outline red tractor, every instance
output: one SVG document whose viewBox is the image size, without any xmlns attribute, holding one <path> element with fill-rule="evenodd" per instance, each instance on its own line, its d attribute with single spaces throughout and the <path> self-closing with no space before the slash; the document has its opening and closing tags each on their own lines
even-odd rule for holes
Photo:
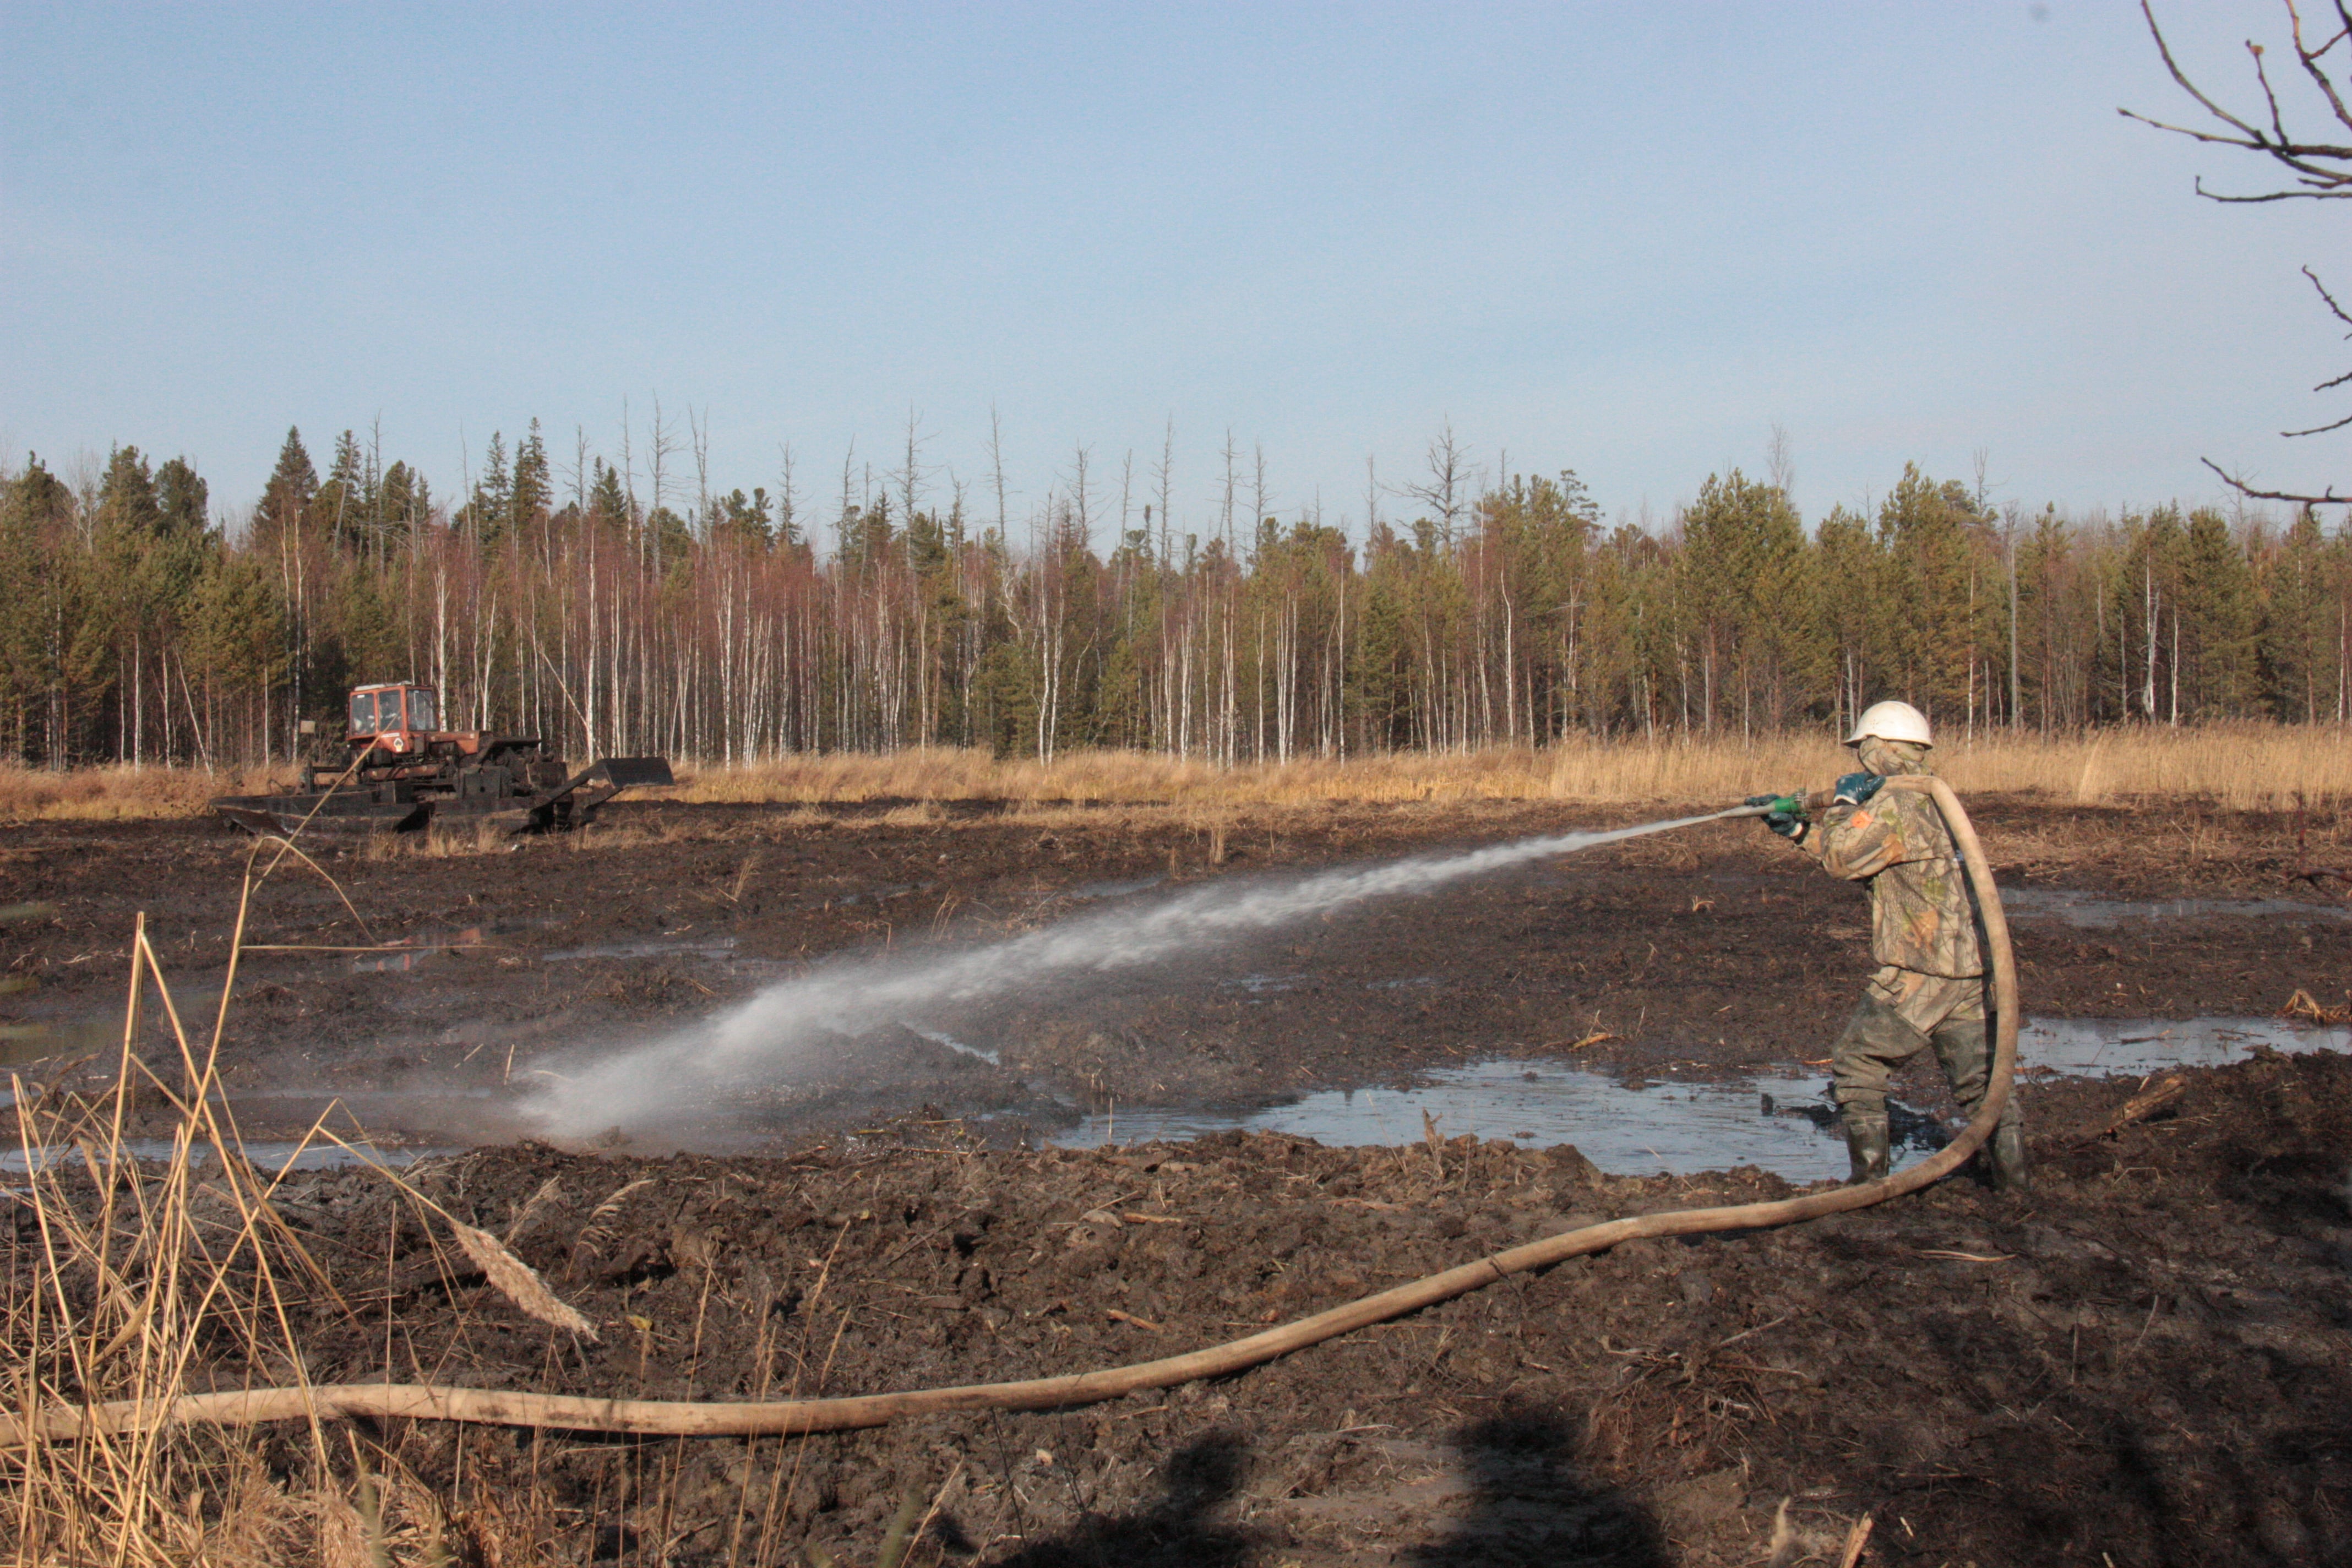
<svg viewBox="0 0 2352 1568">
<path fill-rule="evenodd" d="M 226 821 L 257 833 L 285 833 L 306 822 L 317 829 L 415 831 L 436 821 L 511 817 L 516 831 L 558 831 L 583 826 L 604 802 L 626 787 L 663 787 L 676 782 L 666 758 L 604 758 L 572 774 L 562 760 L 543 753 L 540 738 L 443 729 L 436 690 L 406 682 L 358 687 L 350 695 L 349 721 L 340 745 L 329 739 L 314 749 L 298 783 L 268 795 L 220 797 L 212 805 Z"/>
</svg>

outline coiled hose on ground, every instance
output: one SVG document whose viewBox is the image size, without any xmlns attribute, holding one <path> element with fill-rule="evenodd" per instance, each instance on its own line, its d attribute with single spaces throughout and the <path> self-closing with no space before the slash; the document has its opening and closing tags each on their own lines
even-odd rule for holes
<svg viewBox="0 0 2352 1568">
<path fill-rule="evenodd" d="M 1936 1155 L 1881 1180 L 1779 1201 L 1657 1213 L 1594 1225 L 1517 1247 L 1247 1337 L 1171 1357 L 1057 1377 L 856 1396 L 761 1402 L 682 1402 L 621 1399 L 429 1384 L 354 1384 L 275 1387 L 181 1395 L 167 1402 L 126 1401 L 39 1411 L 30 1416 L 31 1436 L 54 1441 L 184 1422 L 238 1426 L 281 1420 L 351 1417 L 427 1419 L 562 1429 L 675 1436 L 797 1435 L 877 1426 L 902 1417 L 968 1411 L 1067 1407 L 1236 1373 L 1340 1335 L 1434 1305 L 1507 1278 L 1642 1238 L 1778 1226 L 1867 1207 L 1924 1188 L 1956 1170 L 1988 1139 L 2011 1092 L 2018 1036 L 2017 979 L 2005 917 L 1989 864 L 1967 815 L 1948 784 L 1930 776 L 1896 776 L 1883 787 L 1920 790 L 1933 796 L 1948 824 L 1977 898 L 1991 967 L 1996 1048 L 1987 1094 L 1969 1124 Z M 25 1441 L 27 1424 L 19 1416 L 0 1414 L 0 1443 Z"/>
</svg>

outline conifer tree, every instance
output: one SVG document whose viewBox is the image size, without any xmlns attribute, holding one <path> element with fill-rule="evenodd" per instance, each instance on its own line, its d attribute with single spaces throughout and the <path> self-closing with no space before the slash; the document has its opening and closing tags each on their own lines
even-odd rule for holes
<svg viewBox="0 0 2352 1568">
<path fill-rule="evenodd" d="M 511 515 L 512 487 L 502 435 L 494 431 L 488 445 L 483 476 L 475 486 L 465 510 L 463 521 L 479 547 L 486 550 L 496 544 L 505 532 Z"/>
<path fill-rule="evenodd" d="M 2191 718 L 2201 720 L 2243 717 L 2251 710 L 2256 693 L 2256 607 L 2252 571 L 2242 543 L 2220 512 L 2207 507 L 2190 514 L 2178 592 L 2183 626 L 2180 654 L 2185 665 L 2182 679 Z"/>
<path fill-rule="evenodd" d="M 598 458 L 595 465 L 595 478 L 590 490 L 588 515 L 599 524 L 617 530 L 625 527 L 629 520 L 629 510 L 618 470 Z"/>
<path fill-rule="evenodd" d="M 277 531 L 289 530 L 303 519 L 319 487 L 317 473 L 300 438 L 299 427 L 290 427 L 258 506 L 257 519 Z"/>
<path fill-rule="evenodd" d="M 2286 721 L 2312 722 L 2331 715 L 2335 696 L 2329 678 L 2332 646 L 2328 635 L 2327 548 L 2315 510 L 2306 505 L 2288 531 L 2267 571 L 2260 640 L 2263 684 L 2273 713 Z"/>
<path fill-rule="evenodd" d="M 186 538 L 203 535 L 209 528 L 207 485 L 185 457 L 175 457 L 158 467 L 154 479 L 156 497 L 162 521 L 162 531 L 166 536 Z"/>
<path fill-rule="evenodd" d="M 531 419 L 526 438 L 517 444 L 511 482 L 506 500 L 505 520 L 507 528 L 519 531 L 531 528 L 545 519 L 552 500 L 552 477 L 538 419 Z"/>
</svg>

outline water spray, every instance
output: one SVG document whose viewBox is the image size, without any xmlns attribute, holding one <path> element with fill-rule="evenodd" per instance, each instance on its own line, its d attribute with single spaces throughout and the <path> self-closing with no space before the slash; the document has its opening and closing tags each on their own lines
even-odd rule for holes
<svg viewBox="0 0 2352 1568">
<path fill-rule="evenodd" d="M 769 1080 L 887 1026 L 952 1026 L 940 1012 L 1015 993 L 1059 978 L 1145 967 L 1377 899 L 1414 895 L 1531 862 L 1629 839 L 1755 814 L 1747 805 L 1617 829 L 1536 837 L 1454 854 L 1425 855 L 1284 878 L 1225 879 L 1149 902 L 1080 916 L 1000 941 L 827 961 L 805 974 L 786 980 L 680 1034 L 588 1065 L 520 1108 L 556 1136 L 583 1136 L 615 1124 L 642 1127 L 718 1085 Z"/>
<path fill-rule="evenodd" d="M 633 1400 L 388 1382 L 250 1389 L 184 1395 L 169 1402 L 127 1401 L 80 1407 L 59 1404 L 22 1415 L 0 1413 L 0 1443 L 71 1439 L 186 1422 L 223 1425 L 340 1417 L 435 1419 L 535 1427 L 680 1436 L 797 1435 L 872 1427 L 907 1417 L 967 1411 L 1069 1407 L 1236 1373 L 1363 1327 L 1406 1315 L 1523 1273 L 1639 1239 L 1778 1226 L 1870 1206 L 1921 1189 L 1957 1171 L 1990 1135 L 2011 1091 L 2018 1038 L 2017 975 L 2002 905 L 1982 847 L 1955 794 L 1940 779 L 1921 775 L 1888 777 L 1882 786 L 1928 793 L 1947 822 L 1977 900 L 1991 965 L 1996 1047 L 1987 1092 L 1973 1119 L 1944 1149 L 1916 1165 L 1868 1184 L 1841 1186 L 1780 1201 L 1655 1213 L 1587 1226 L 1507 1250 L 1242 1339 L 1159 1360 L 1048 1378 L 856 1396 L 761 1402 L 698 1402 Z M 1770 807 L 1745 803 L 1720 812 L 1602 835 L 1571 836 L 1577 847 L 1728 818 L 1765 815 Z M 1560 849 L 1527 849 L 1531 841 L 1472 854 L 1528 858 Z"/>
</svg>

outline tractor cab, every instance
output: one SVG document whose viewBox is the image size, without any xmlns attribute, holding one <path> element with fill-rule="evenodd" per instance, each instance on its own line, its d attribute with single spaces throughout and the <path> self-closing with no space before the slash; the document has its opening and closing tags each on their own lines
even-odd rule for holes
<svg viewBox="0 0 2352 1568">
<path fill-rule="evenodd" d="M 372 746 L 397 755 L 424 749 L 427 739 L 440 731 L 436 695 L 433 689 L 405 684 L 358 687 L 351 693 L 347 741 L 354 746 Z"/>
</svg>

